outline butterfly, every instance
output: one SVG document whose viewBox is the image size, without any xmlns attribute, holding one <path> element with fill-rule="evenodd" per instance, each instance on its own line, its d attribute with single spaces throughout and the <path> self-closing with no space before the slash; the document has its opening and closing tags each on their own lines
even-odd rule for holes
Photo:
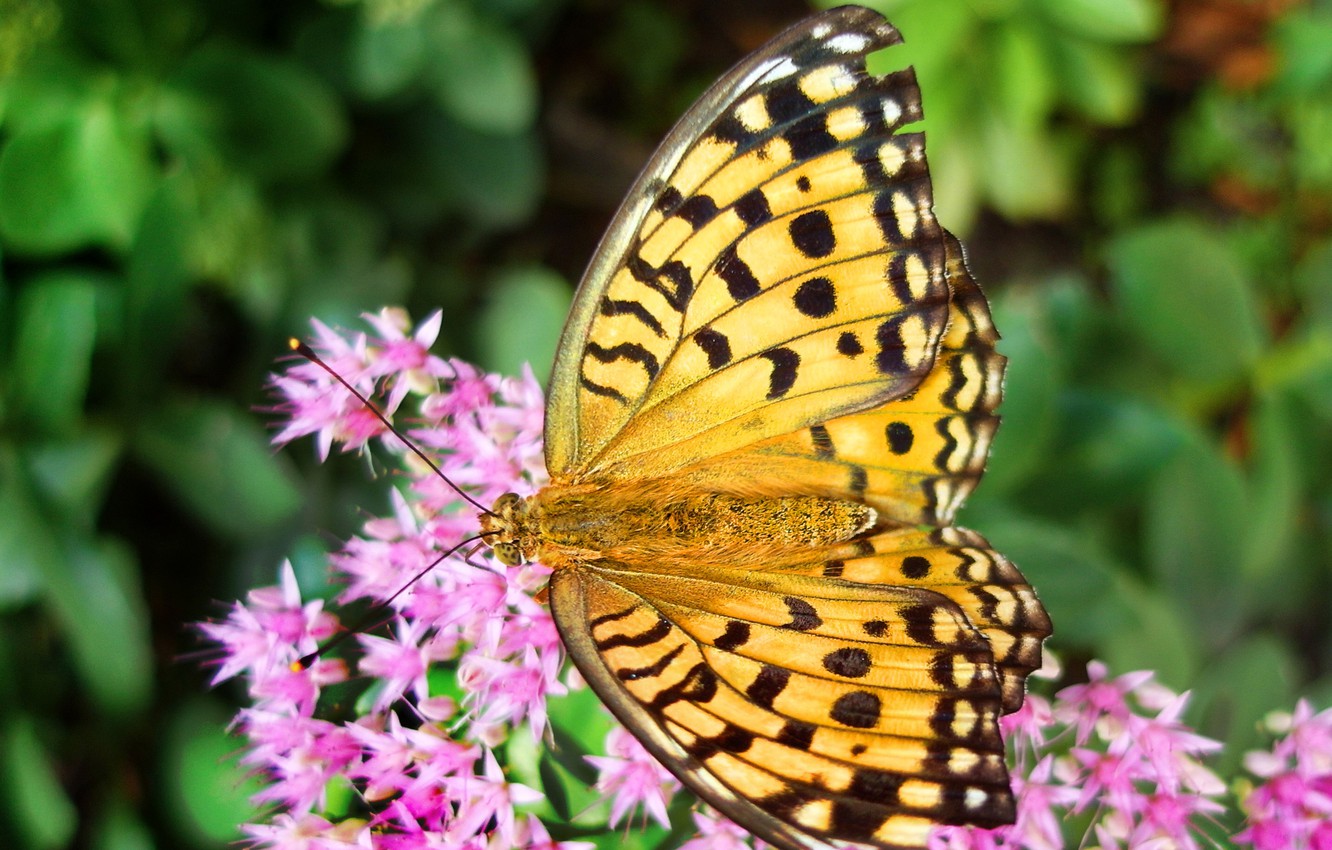
<svg viewBox="0 0 1332 850">
<path fill-rule="evenodd" d="M 1050 620 L 1022 574 L 978 534 L 952 525 L 955 513 L 984 470 L 1005 370 L 986 300 L 969 274 L 960 242 L 936 223 L 922 134 L 901 129 L 921 119 L 920 93 L 910 68 L 875 77 L 866 71 L 866 56 L 902 41 L 890 23 L 867 8 L 843 7 L 815 15 L 780 34 L 717 81 L 669 133 L 622 204 L 580 284 L 556 355 L 546 408 L 545 451 L 551 482 L 532 497 L 504 494 L 481 519 L 483 536 L 505 564 L 536 560 L 552 568 L 548 601 L 571 660 L 607 706 L 683 784 L 757 837 L 788 850 L 852 843 L 889 848 L 922 848 L 933 824 L 997 825 L 1013 822 L 1014 807 L 998 720 L 1022 704 L 1026 675 L 1038 667 Z"/>
</svg>

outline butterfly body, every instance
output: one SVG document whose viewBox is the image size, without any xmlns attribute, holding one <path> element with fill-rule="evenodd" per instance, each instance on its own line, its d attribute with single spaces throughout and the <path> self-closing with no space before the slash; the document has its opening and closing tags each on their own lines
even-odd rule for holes
<svg viewBox="0 0 1332 850">
<path fill-rule="evenodd" d="M 545 451 L 552 483 L 531 497 L 505 494 L 481 520 L 483 534 L 503 563 L 537 560 L 552 568 L 549 595 L 553 617 L 574 663 L 611 711 L 689 788 L 754 834 L 784 850 L 852 845 L 920 849 L 935 823 L 994 825 L 1013 822 L 1014 806 L 997 719 L 1018 708 L 1051 623 L 1018 569 L 976 533 L 954 526 L 954 515 L 982 474 L 997 420 L 1004 365 L 986 300 L 969 274 L 960 244 L 935 221 L 922 134 L 902 129 L 920 118 L 919 92 L 910 68 L 877 77 L 866 72 L 866 57 L 901 41 L 895 29 L 870 10 L 845 6 L 815 16 L 782 33 L 719 80 L 670 132 L 612 222 L 579 288 L 557 354 L 547 399 Z"/>
<path fill-rule="evenodd" d="M 787 495 L 766 498 L 713 492 L 669 480 L 648 480 L 637 482 L 549 486 L 524 501 L 511 494 L 498 501 L 494 515 L 510 517 L 507 527 L 483 515 L 483 528 L 504 553 L 514 544 L 525 560 L 536 560 L 554 569 L 607 558 L 630 563 L 658 564 L 669 571 L 676 562 L 686 565 L 704 560 L 723 561 L 730 564 L 761 566 L 808 558 L 811 548 L 846 541 L 873 525 L 875 510 L 863 504 L 823 496 Z"/>
</svg>

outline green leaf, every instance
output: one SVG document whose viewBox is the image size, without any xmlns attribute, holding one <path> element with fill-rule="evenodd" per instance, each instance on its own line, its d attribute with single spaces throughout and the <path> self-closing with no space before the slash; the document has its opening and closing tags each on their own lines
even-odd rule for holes
<svg viewBox="0 0 1332 850">
<path fill-rule="evenodd" d="M 224 402 L 208 399 L 178 399 L 169 401 L 146 417 L 131 443 L 132 453 L 150 468 L 185 506 L 217 533 L 239 539 L 270 529 L 294 514 L 301 500 L 287 463 L 272 453 L 264 433 L 250 415 Z"/>
<path fill-rule="evenodd" d="M 41 588 L 44 571 L 40 560 L 54 556 L 55 542 L 39 510 L 29 479 L 12 445 L 0 441 L 0 517 L 5 518 L 0 524 L 0 611 L 18 607 L 32 600 Z"/>
<path fill-rule="evenodd" d="M 1043 46 L 1034 34 L 1032 28 L 1019 20 L 1005 22 L 997 26 L 991 36 L 995 74 L 991 80 L 981 79 L 981 84 L 990 83 L 1000 112 L 1015 126 L 1025 131 L 1041 131 L 1053 105 L 1056 93 L 1056 78 Z"/>
<path fill-rule="evenodd" d="M 108 540 L 96 541 L 62 532 L 61 557 L 47 560 L 44 581 L 47 604 L 59 621 L 80 676 L 96 701 L 109 714 L 128 715 L 143 709 L 150 700 L 152 685 L 152 655 L 147 608 L 141 596 L 142 584 L 136 560 L 128 548 Z"/>
<path fill-rule="evenodd" d="M 183 833 L 213 844 L 233 842 L 242 838 L 238 825 L 258 818 L 259 812 L 249 799 L 263 787 L 259 778 L 236 761 L 240 742 L 225 731 L 230 719 L 215 701 L 198 698 L 181 706 L 169 720 L 170 725 L 164 730 L 163 763 L 160 774 L 163 780 L 160 786 L 168 797 L 166 810 Z"/>
<path fill-rule="evenodd" d="M 60 123 L 32 125 L 15 133 L 0 148 L 0 234 L 20 253 L 54 253 L 96 244 L 120 249 L 129 243 L 155 178 L 149 155 L 149 141 L 143 129 L 131 123 L 126 110 L 104 94 L 86 97 L 75 114 L 66 113 Z"/>
<path fill-rule="evenodd" d="M 541 267 L 528 267 L 508 270 L 500 275 L 490 288 L 490 295 L 477 320 L 476 343 L 478 363 L 485 368 L 508 375 L 520 375 L 524 364 L 529 364 L 542 382 L 549 373 L 570 302 L 570 288 L 557 273 Z"/>
<path fill-rule="evenodd" d="M 1068 102 L 1094 121 L 1113 126 L 1126 124 L 1138 114 L 1145 85 L 1142 72 L 1132 56 L 1109 46 L 1071 40 L 1060 40 L 1050 44 L 1054 77 Z"/>
<path fill-rule="evenodd" d="M 1261 399 L 1252 414 L 1252 470 L 1249 480 L 1249 500 L 1246 521 L 1245 548 L 1241 556 L 1242 571 L 1250 588 L 1289 587 L 1289 577 L 1281 577 L 1301 560 L 1292 557 L 1298 528 L 1300 524 L 1302 485 L 1294 425 L 1295 414 L 1288 400 L 1278 396 Z"/>
<path fill-rule="evenodd" d="M 540 149 L 531 135 L 495 135 L 473 130 L 461 124 L 447 124 L 437 128 L 437 134 L 431 140 L 438 148 L 430 155 L 440 158 L 437 166 L 447 183 L 450 198 L 456 201 L 473 226 L 495 228 L 509 227 L 524 221 L 533 214 L 540 199 L 544 175 Z"/>
<path fill-rule="evenodd" d="M 64 520 L 85 531 L 91 532 L 123 450 L 123 440 L 120 435 L 104 428 L 84 430 L 77 438 L 66 441 L 33 442 L 25 445 L 25 461 L 35 489 L 47 505 L 56 508 Z"/>
<path fill-rule="evenodd" d="M 1080 391 L 1066 392 L 1062 400 L 1062 434 L 1050 453 L 1060 461 L 1047 467 L 1047 473 L 1055 479 L 1056 484 L 1043 483 L 1049 489 L 1041 503 L 1055 509 L 1060 503 L 1084 509 L 1140 503 L 1142 492 L 1160 469 L 1189 440 L 1185 423 L 1134 396 L 1096 390 Z"/>
<path fill-rule="evenodd" d="M 1324 95 L 1332 75 L 1332 17 L 1324 7 L 1296 8 L 1274 22 L 1272 33 L 1281 59 L 1277 87 L 1280 91 L 1297 94 Z"/>
<path fill-rule="evenodd" d="M 96 335 L 94 282 L 76 272 L 54 272 L 32 281 L 21 290 L 15 305 L 17 327 L 11 383 L 10 405 L 16 416 L 38 430 L 59 434 L 72 434 L 81 423 L 84 400 L 89 381 L 92 354 Z"/>
<path fill-rule="evenodd" d="M 1206 718 L 1208 731 L 1227 743 L 1225 749 L 1215 757 L 1218 763 L 1212 766 L 1223 775 L 1232 775 L 1239 767 L 1245 753 L 1251 749 L 1266 748 L 1260 721 L 1273 710 L 1289 711 L 1294 705 L 1301 680 L 1302 663 L 1283 642 L 1265 634 L 1254 634 L 1246 637 L 1219 657 L 1211 660 L 1201 672 L 1194 687 L 1196 707 Z"/>
<path fill-rule="evenodd" d="M 1004 331 L 998 350 L 1009 359 L 1004 384 L 1003 423 L 994 440 L 985 486 L 979 491 L 981 498 L 997 497 L 1017 485 L 1045 463 L 1055 423 L 1055 399 L 1061 379 L 1061 364 L 1051 342 L 1043 308 L 1044 302 L 1035 292 L 1006 290 L 1004 299 L 994 302 L 995 325 Z"/>
<path fill-rule="evenodd" d="M 0 737 L 0 791 L 5 800 L 6 820 L 19 834 L 23 846 L 35 850 L 54 850 L 69 846 L 78 825 L 78 812 L 61 784 L 56 764 L 40 740 L 33 720 L 24 715 L 10 717 Z"/>
<path fill-rule="evenodd" d="M 379 99 L 393 95 L 408 86 L 425 70 L 430 56 L 426 34 L 419 21 L 391 18 L 383 20 L 364 21 L 355 31 L 350 51 L 352 81 L 359 93 L 366 98 Z"/>
<path fill-rule="evenodd" d="M 1249 526 L 1244 482 L 1238 469 L 1201 436 L 1186 444 L 1172 462 L 1163 468 L 1146 494 L 1143 537 L 1147 564 L 1170 603 L 1191 614 L 1192 626 L 1215 647 L 1233 636 L 1240 623 L 1243 603 L 1242 563 Z"/>
<path fill-rule="evenodd" d="M 212 149 L 240 168 L 263 181 L 308 179 L 326 170 L 345 143 L 348 128 L 337 97 L 320 80 L 292 61 L 267 57 L 238 46 L 215 43 L 203 46 L 187 59 L 174 83 L 183 94 L 197 98 L 199 106 L 194 118 Z"/>
<path fill-rule="evenodd" d="M 1194 221 L 1180 219 L 1144 225 L 1113 240 L 1108 251 L 1113 284 L 1126 320 L 1139 337 L 1183 377 L 1207 381 L 1229 381 L 1238 378 L 1257 358 L 1264 337 L 1259 322 L 1259 311 L 1244 270 L 1225 242 Z"/>
<path fill-rule="evenodd" d="M 535 77 L 525 47 L 511 32 L 471 12 L 463 5 L 439 6 L 434 25 L 429 30 L 431 65 L 435 88 L 444 109 L 461 123 L 481 132 L 508 135 L 525 131 L 533 125 L 536 116 L 537 92 Z"/>
<path fill-rule="evenodd" d="M 986 112 L 981 127 L 984 142 L 981 146 L 981 179 L 994 206 L 1007 217 L 1016 219 L 1053 216 L 1067 208 L 1071 195 L 1073 163 L 1069 146 L 1046 129 L 1015 126 L 1007 115 L 992 109 Z"/>
<path fill-rule="evenodd" d="M 1124 580 L 1121 593 L 1131 611 L 1131 619 L 1122 629 L 1106 636 L 1099 646 L 1104 660 L 1116 671 L 1152 670 L 1156 672 L 1159 680 L 1177 690 L 1186 689 L 1194 683 L 1203 663 L 1203 652 L 1195 629 L 1174 602 L 1134 581 Z"/>
<path fill-rule="evenodd" d="M 1037 0 L 1036 6 L 1053 22 L 1071 32 L 1094 40 L 1118 43 L 1141 43 L 1149 41 L 1160 35 L 1165 21 L 1165 10 L 1160 0 Z"/>
<path fill-rule="evenodd" d="M 122 801 L 117 801 L 100 811 L 92 829 L 91 850 L 156 850 L 152 835 L 148 827 L 137 815 L 129 805 Z"/>
</svg>

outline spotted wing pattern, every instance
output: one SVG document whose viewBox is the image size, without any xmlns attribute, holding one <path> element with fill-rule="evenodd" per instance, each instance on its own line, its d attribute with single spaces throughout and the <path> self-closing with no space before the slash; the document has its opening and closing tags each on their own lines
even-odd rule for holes
<svg viewBox="0 0 1332 850">
<path fill-rule="evenodd" d="M 693 465 L 682 477 L 714 488 L 763 492 L 790 488 L 793 481 L 807 491 L 864 501 L 899 523 L 947 525 L 980 478 L 999 419 L 995 412 L 1001 398 L 1005 359 L 993 349 L 998 339 L 986 300 L 967 269 L 959 241 L 945 233 L 947 279 L 951 292 L 948 330 L 941 340 L 934 368 L 910 394 L 871 410 L 822 422 Z"/>
<path fill-rule="evenodd" d="M 919 93 L 911 69 L 876 78 L 865 71 L 865 55 L 901 41 L 896 30 L 870 10 L 847 7 L 816 16 L 782 34 L 723 78 L 676 126 L 629 195 L 583 280 L 557 354 L 546 417 L 562 426 L 546 435 L 547 462 L 552 474 L 614 479 L 655 477 L 764 438 L 786 434 L 909 394 L 931 370 L 949 314 L 945 239 L 935 219 L 922 135 L 898 130 L 920 117 Z"/>
<path fill-rule="evenodd" d="M 785 850 L 847 844 L 921 849 L 934 823 L 1011 823 L 1014 811 L 997 718 L 1017 708 L 1051 624 L 1017 568 L 973 532 L 951 527 L 955 512 L 980 477 L 995 428 L 1004 370 L 986 300 L 968 273 L 960 244 L 935 222 L 922 135 L 900 130 L 920 118 L 919 93 L 910 69 L 876 78 L 865 72 L 865 56 L 901 40 L 876 12 L 848 7 L 819 14 L 783 33 L 720 80 L 669 134 L 617 215 L 581 284 L 557 356 L 547 407 L 546 453 L 555 488 L 603 493 L 587 527 L 615 523 L 616 494 L 662 492 L 662 500 L 706 492 L 758 498 L 808 495 L 862 502 L 877 510 L 875 527 L 854 540 L 813 549 L 740 538 L 689 552 L 644 540 L 635 557 L 571 545 L 550 581 L 553 614 L 573 661 L 613 712 L 691 789 L 754 834 Z"/>
<path fill-rule="evenodd" d="M 835 840 L 903 848 L 922 847 L 933 823 L 993 825 L 1011 822 L 1014 809 L 997 717 L 1021 701 L 1022 678 L 1035 662 L 1049 623 L 1020 575 L 977 535 L 949 530 L 942 532 L 890 532 L 829 549 L 818 562 L 785 565 L 768 573 L 707 564 L 685 575 L 615 563 L 555 573 L 550 599 L 567 645 L 597 693 L 692 790 L 763 839 L 783 848 L 821 847 Z"/>
</svg>

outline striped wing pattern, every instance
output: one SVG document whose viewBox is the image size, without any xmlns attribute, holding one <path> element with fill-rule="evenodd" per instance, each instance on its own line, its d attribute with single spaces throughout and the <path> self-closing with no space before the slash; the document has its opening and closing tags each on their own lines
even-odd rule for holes
<svg viewBox="0 0 1332 850">
<path fill-rule="evenodd" d="M 1020 703 L 1023 677 L 1039 659 L 1039 641 L 1049 629 L 1042 610 L 1020 575 L 976 534 L 952 530 L 887 532 L 827 550 L 818 562 L 785 565 L 768 573 L 709 565 L 683 575 L 617 563 L 555 573 L 550 598 L 565 641 L 598 694 L 691 789 L 756 834 L 781 848 L 818 847 L 837 841 L 920 848 L 932 823 L 1010 823 L 1014 812 L 997 717 Z"/>
<path fill-rule="evenodd" d="M 703 461 L 683 472 L 682 478 L 722 490 L 738 486 L 763 491 L 778 489 L 796 480 L 806 490 L 865 502 L 902 524 L 947 525 L 980 478 L 999 419 L 995 411 L 1001 398 L 1005 359 L 993 349 L 998 339 L 986 300 L 967 269 L 959 241 L 945 233 L 947 279 L 951 291 L 948 330 L 940 342 L 934 368 L 909 395 L 869 410 L 823 422 Z"/>
<path fill-rule="evenodd" d="M 655 477 L 766 437 L 782 435 L 908 394 L 930 372 L 947 320 L 946 243 L 934 215 L 922 135 L 898 130 L 920 117 L 919 92 L 910 69 L 878 78 L 866 74 L 865 55 L 901 41 L 895 29 L 869 10 L 844 7 L 789 29 L 726 76 L 679 123 L 633 188 L 585 276 L 561 342 L 547 407 L 548 421 L 568 424 L 546 438 L 547 464 L 553 474 L 611 479 Z"/>
<path fill-rule="evenodd" d="M 1015 812 L 997 719 L 1020 706 L 1026 677 L 1038 664 L 1050 621 L 1020 572 L 980 536 L 951 524 L 982 473 L 997 420 L 1004 368 L 986 300 L 968 272 L 961 245 L 935 222 L 922 134 L 901 131 L 921 115 L 913 71 L 868 76 L 865 56 L 901 41 L 895 29 L 871 10 L 847 7 L 824 12 L 786 31 L 728 73 L 681 119 L 631 190 L 580 285 L 558 352 L 547 404 L 546 456 L 554 487 L 624 493 L 655 487 L 754 498 L 817 496 L 867 504 L 878 512 L 874 528 L 847 542 L 799 549 L 737 538 L 724 555 L 705 548 L 657 562 L 643 555 L 573 554 L 552 574 L 549 601 L 572 660 L 606 704 L 685 785 L 754 834 L 785 850 L 848 845 L 923 848 L 932 824 L 1009 824 Z M 610 510 L 587 525 L 615 521 Z"/>
</svg>

